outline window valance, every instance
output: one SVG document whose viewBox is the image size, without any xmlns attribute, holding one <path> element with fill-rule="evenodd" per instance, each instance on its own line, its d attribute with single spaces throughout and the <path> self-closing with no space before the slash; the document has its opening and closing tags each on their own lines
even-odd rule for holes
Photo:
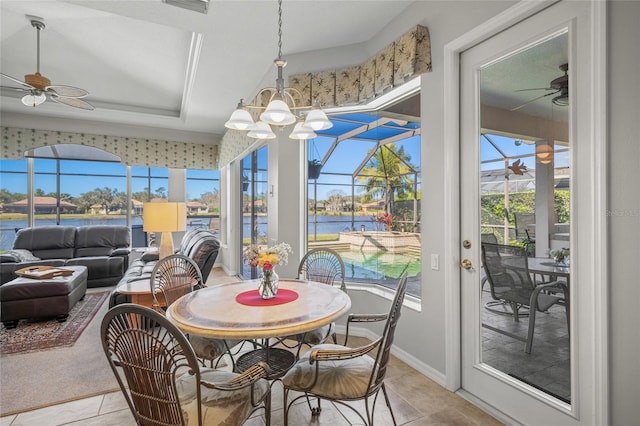
<svg viewBox="0 0 640 426">
<path fill-rule="evenodd" d="M 123 164 L 132 166 L 163 167 L 182 169 L 215 169 L 218 156 L 218 146 L 174 141 L 79 133 L 17 128 L 2 127 L 2 159 L 23 159 L 27 151 L 44 146 L 51 146 L 59 144 L 76 144 L 94 147 L 118 156 Z"/>
<path fill-rule="evenodd" d="M 301 98 L 294 98 L 297 105 L 309 105 L 318 103 L 324 108 L 329 107 L 365 104 L 393 88 L 397 87 L 417 76 L 432 70 L 429 30 L 425 27 L 419 24 L 361 64 L 348 67 L 342 69 L 292 75 L 288 79 L 289 87 L 296 89 L 301 93 Z M 222 138 L 220 153 L 220 166 L 227 165 L 257 142 L 239 130 L 228 130 Z"/>
</svg>

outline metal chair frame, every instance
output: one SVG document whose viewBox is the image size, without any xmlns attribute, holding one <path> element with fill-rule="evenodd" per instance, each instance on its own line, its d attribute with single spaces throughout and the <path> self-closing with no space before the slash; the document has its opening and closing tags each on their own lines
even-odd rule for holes
<svg viewBox="0 0 640 426">
<path fill-rule="evenodd" d="M 525 353 L 531 353 L 535 326 L 536 313 L 546 311 L 555 304 L 563 302 L 565 308 L 567 327 L 570 327 L 570 307 L 569 290 L 564 282 L 558 281 L 537 285 L 532 281 L 528 266 L 528 259 L 525 249 L 521 247 L 496 244 L 482 243 L 482 262 L 490 287 L 493 299 L 502 300 L 509 304 L 513 312 L 514 322 L 520 322 L 519 309 L 527 307 L 529 320 L 527 336 L 523 337 L 483 323 L 483 327 L 519 340 L 526 342 Z M 562 293 L 563 297 L 557 297 L 554 293 Z M 512 263 L 507 264 L 507 257 Z M 545 294 L 549 292 L 554 294 Z"/>
<path fill-rule="evenodd" d="M 321 411 L 320 401 L 324 399 L 340 404 L 350 409 L 359 416 L 365 425 L 373 425 L 374 415 L 377 399 L 381 390 L 392 418 L 393 424 L 397 424 L 384 382 L 389 361 L 391 356 L 390 352 L 404 299 L 408 277 L 404 272 L 399 282 L 389 313 L 377 315 L 379 319 L 386 319 L 382 335 L 370 344 L 356 348 L 342 347 L 333 349 L 325 349 L 311 348 L 308 362 L 316 365 L 314 380 L 307 388 L 291 388 L 284 384 L 284 425 L 288 426 L 288 416 L 291 406 L 299 399 L 306 398 L 313 415 L 319 415 Z M 336 399 L 314 394 L 311 390 L 315 385 L 317 380 L 321 363 L 347 361 L 367 354 L 377 349 L 367 388 L 365 394 L 356 398 L 346 399 Z M 344 401 L 357 401 L 364 400 L 365 410 L 365 416 L 354 407 Z M 294 398 L 287 404 L 290 390 L 304 393 Z M 311 408 L 309 398 L 317 398 L 318 402 L 317 408 Z M 362 315 L 370 320 L 376 315 Z M 373 395 L 373 401 L 371 405 L 369 400 Z M 344 342 L 348 341 L 348 333 Z"/>
<path fill-rule="evenodd" d="M 164 314 L 164 309 L 181 297 L 193 291 L 206 287 L 200 269 L 195 261 L 186 255 L 178 254 L 173 254 L 159 260 L 155 265 L 152 271 L 150 279 L 150 288 L 153 298 L 153 309 Z M 232 366 L 235 370 L 235 361 L 229 344 L 226 340 L 222 340 L 226 353 L 231 359 Z M 212 359 L 200 354 L 201 359 L 209 361 L 212 367 L 218 366 L 222 356 Z M 235 346 L 238 342 L 233 342 L 231 346 Z M 202 337 L 198 338 L 207 339 Z"/>
<path fill-rule="evenodd" d="M 192 347 L 184 334 L 162 314 L 153 309 L 134 304 L 127 303 L 118 305 L 107 312 L 101 323 L 101 341 L 106 357 L 129 407 L 137 423 L 141 425 L 186 425 L 175 380 L 183 374 L 195 375 L 198 419 L 198 425 L 202 425 L 202 404 L 201 391 L 202 387 L 227 391 L 234 391 L 251 386 L 251 414 L 264 407 L 266 424 L 270 426 L 271 391 L 269 385 L 263 398 L 257 400 L 253 385 L 260 379 L 266 377 L 268 369 L 265 363 L 257 364 L 243 373 L 224 383 L 213 383 L 202 380 L 200 365 Z"/>
</svg>

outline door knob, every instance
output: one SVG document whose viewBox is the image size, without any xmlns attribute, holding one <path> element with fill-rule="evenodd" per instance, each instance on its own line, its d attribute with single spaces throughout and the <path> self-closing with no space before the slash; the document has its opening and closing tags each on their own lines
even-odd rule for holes
<svg viewBox="0 0 640 426">
<path fill-rule="evenodd" d="M 471 270 L 473 267 L 473 265 L 472 263 L 469 259 L 465 259 L 460 262 L 460 266 L 465 269 L 467 270 Z"/>
</svg>

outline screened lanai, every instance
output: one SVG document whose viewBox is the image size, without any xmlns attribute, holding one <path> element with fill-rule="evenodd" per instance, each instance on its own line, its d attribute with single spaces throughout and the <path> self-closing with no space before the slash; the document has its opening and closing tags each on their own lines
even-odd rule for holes
<svg viewBox="0 0 640 426">
<path fill-rule="evenodd" d="M 355 113 L 330 116 L 333 128 L 316 132 L 318 136 L 308 141 L 308 164 L 318 163 L 321 170 L 316 178 L 310 165 L 308 172 L 308 204 L 307 215 L 309 247 L 328 246 L 339 251 L 347 267 L 347 280 L 354 282 L 372 282 L 393 287 L 404 269 L 410 273 L 410 292 L 419 297 L 420 257 L 420 201 L 421 195 L 420 124 L 416 116 L 380 112 L 376 113 Z"/>
</svg>

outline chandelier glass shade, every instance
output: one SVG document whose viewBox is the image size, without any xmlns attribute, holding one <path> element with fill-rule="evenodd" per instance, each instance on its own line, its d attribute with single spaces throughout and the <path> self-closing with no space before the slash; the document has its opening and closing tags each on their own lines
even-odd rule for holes
<svg viewBox="0 0 640 426">
<path fill-rule="evenodd" d="M 333 126 L 327 116 L 319 107 L 296 105 L 294 95 L 301 99 L 302 95 L 299 91 L 293 88 L 285 88 L 283 74 L 283 69 L 287 62 L 282 57 L 282 0 L 278 0 L 278 58 L 273 62 L 277 68 L 276 86 L 264 88 L 258 92 L 252 104 L 244 104 L 242 99 L 228 121 L 225 123 L 225 127 L 236 130 L 249 131 L 247 135 L 254 138 L 263 139 L 271 139 L 276 137 L 270 126 L 277 126 L 281 128 L 298 122 L 290 135 L 291 139 L 306 139 L 316 137 L 315 131 L 327 129 Z M 259 116 L 259 121 L 255 122 L 249 109 L 256 109 L 262 111 Z M 266 106 L 259 102 L 265 93 L 272 93 Z M 306 119 L 302 111 L 307 110 Z"/>
</svg>

